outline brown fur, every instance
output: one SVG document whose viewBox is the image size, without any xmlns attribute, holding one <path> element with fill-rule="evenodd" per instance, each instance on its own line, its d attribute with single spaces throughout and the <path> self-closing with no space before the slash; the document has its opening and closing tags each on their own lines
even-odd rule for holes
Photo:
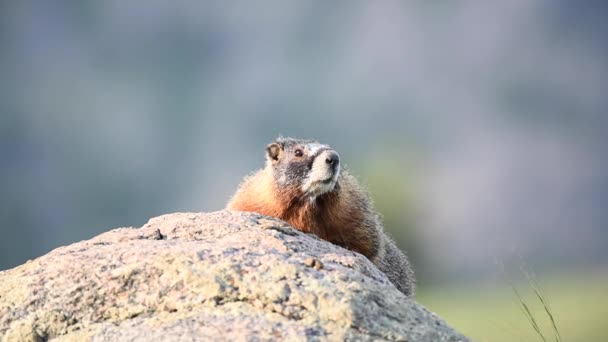
<svg viewBox="0 0 608 342">
<path fill-rule="evenodd" d="M 279 189 L 273 175 L 272 164 L 268 164 L 265 168 L 246 178 L 227 205 L 228 210 L 254 212 L 282 219 L 301 231 L 314 234 L 327 241 L 362 254 L 375 263 L 404 294 L 413 295 L 414 286 L 412 270 L 407 259 L 384 232 L 381 221 L 374 209 L 368 196 L 361 188 L 354 177 L 344 170 L 340 174 L 334 190 L 318 196 L 313 202 L 302 193 L 298 184 L 291 187 Z"/>
<path fill-rule="evenodd" d="M 345 171 L 341 173 L 336 190 L 319 196 L 314 203 L 306 198 L 302 198 L 299 189 L 276 191 L 273 179 L 268 169 L 263 169 L 246 179 L 237 192 L 228 204 L 227 209 L 232 210 L 254 212 L 282 219 L 303 232 L 312 233 L 330 242 L 360 253 L 371 259 L 377 255 L 379 237 L 375 228 L 377 217 L 369 207 L 369 199 L 359 188 L 354 178 Z"/>
</svg>

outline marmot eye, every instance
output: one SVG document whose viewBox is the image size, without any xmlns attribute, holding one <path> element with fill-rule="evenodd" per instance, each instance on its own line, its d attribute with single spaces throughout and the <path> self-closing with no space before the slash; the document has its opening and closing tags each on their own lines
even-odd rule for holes
<svg viewBox="0 0 608 342">
<path fill-rule="evenodd" d="M 302 157 L 303 155 L 303 151 L 300 149 L 296 149 L 295 152 L 295 156 L 298 157 Z"/>
</svg>

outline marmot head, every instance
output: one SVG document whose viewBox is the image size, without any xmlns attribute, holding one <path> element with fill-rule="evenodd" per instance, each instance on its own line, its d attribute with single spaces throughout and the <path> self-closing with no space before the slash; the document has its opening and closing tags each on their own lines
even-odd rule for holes
<svg viewBox="0 0 608 342">
<path fill-rule="evenodd" d="M 319 196 L 335 189 L 340 172 L 340 159 L 338 153 L 329 146 L 313 140 L 306 140 L 280 137 L 266 147 L 267 167 L 271 169 L 275 182 L 278 187 L 290 192 L 295 191 L 300 195 L 307 197 L 313 201 Z"/>
</svg>

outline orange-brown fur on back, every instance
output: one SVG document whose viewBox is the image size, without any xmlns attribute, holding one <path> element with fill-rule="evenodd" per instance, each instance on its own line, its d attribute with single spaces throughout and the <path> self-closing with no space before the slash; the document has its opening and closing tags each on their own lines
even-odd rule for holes
<svg viewBox="0 0 608 342">
<path fill-rule="evenodd" d="M 378 247 L 377 216 L 370 208 L 370 201 L 365 193 L 361 191 L 353 176 L 344 171 L 340 175 L 336 190 L 320 196 L 313 202 L 307 198 L 302 197 L 298 188 L 277 190 L 270 170 L 266 168 L 259 171 L 245 180 L 226 207 L 231 210 L 254 212 L 283 219 L 301 231 L 315 234 L 328 241 L 363 254 L 369 258 L 373 258 L 377 253 Z"/>
</svg>

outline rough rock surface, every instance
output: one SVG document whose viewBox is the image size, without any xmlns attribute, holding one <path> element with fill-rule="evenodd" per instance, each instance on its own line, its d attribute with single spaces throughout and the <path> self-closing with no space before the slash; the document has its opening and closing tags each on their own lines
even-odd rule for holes
<svg viewBox="0 0 608 342">
<path fill-rule="evenodd" d="M 255 214 L 222 211 L 211 213 L 177 213 L 154 218 L 141 228 L 118 228 L 91 239 L 60 248 L 11 270 L 0 272 L 0 341 L 82 341 L 146 341 L 155 340 L 178 341 L 207 340 L 345 340 L 456 341 L 468 341 L 438 317 L 402 294 L 364 257 L 293 229 L 282 221 Z"/>
</svg>

